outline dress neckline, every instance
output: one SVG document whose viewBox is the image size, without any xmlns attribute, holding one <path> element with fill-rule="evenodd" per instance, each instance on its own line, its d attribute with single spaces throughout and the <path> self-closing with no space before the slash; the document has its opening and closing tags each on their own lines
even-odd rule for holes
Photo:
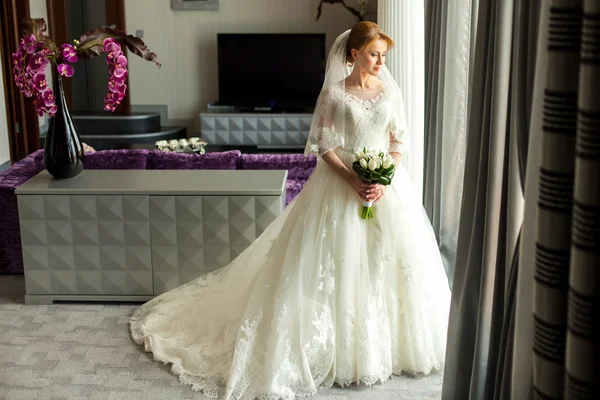
<svg viewBox="0 0 600 400">
<path fill-rule="evenodd" d="M 366 91 L 356 90 L 345 87 L 344 88 L 345 90 L 350 92 L 368 94 L 377 93 L 383 90 L 384 89 L 384 85 L 380 85 L 376 90 L 372 91 Z"/>
<path fill-rule="evenodd" d="M 351 99 L 361 103 L 368 103 L 366 102 L 374 103 L 381 98 L 386 91 L 384 89 L 383 84 L 377 91 L 371 92 L 363 92 L 359 91 L 358 93 L 378 93 L 377 95 L 371 98 L 367 99 L 360 98 L 360 97 L 352 93 L 351 94 L 352 90 L 348 90 L 345 87 L 343 91 L 345 96 Z M 358 91 L 352 91 L 356 93 Z"/>
</svg>

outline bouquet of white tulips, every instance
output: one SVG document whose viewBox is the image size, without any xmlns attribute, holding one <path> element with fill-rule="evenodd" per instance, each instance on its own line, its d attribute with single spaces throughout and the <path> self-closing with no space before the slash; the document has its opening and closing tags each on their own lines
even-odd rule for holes
<svg viewBox="0 0 600 400">
<path fill-rule="evenodd" d="M 390 154 L 364 149 L 356 153 L 357 160 L 352 165 L 353 170 L 357 173 L 360 178 L 365 181 L 371 183 L 378 183 L 382 185 L 390 185 L 395 172 L 394 158 Z M 373 218 L 372 201 L 367 202 L 363 201 L 360 216 L 363 219 L 369 219 Z"/>
</svg>

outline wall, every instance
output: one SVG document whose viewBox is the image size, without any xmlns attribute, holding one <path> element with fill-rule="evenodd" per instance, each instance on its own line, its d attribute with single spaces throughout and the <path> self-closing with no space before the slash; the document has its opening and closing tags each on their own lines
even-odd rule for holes
<svg viewBox="0 0 600 400">
<path fill-rule="evenodd" d="M 29 0 L 30 6 L 30 14 L 31 18 L 44 18 L 48 28 L 48 20 L 46 4 L 46 0 Z"/>
<path fill-rule="evenodd" d="M 46 0 L 29 0 L 30 6 L 30 14 L 31 18 L 42 18 L 46 21 L 47 29 L 47 34 L 49 34 L 48 15 L 47 13 Z M 48 115 L 42 117 L 38 117 L 39 121 L 40 129 L 40 134 L 41 136 L 45 135 L 47 128 Z M 53 85 L 51 71 L 52 66 L 49 64 L 46 69 L 46 75 L 49 87 L 53 89 Z M 62 44 L 56 44 L 60 46 Z"/>
<path fill-rule="evenodd" d="M 10 148 L 8 132 L 7 118 L 7 114 L 5 98 L 4 91 L 4 85 L 3 72 L 1 67 L 0 69 L 0 166 L 10 160 Z M 4 55 L 0 53 L 0 57 Z M 0 62 L 3 60 L 0 58 Z"/>
<path fill-rule="evenodd" d="M 357 21 L 353 16 L 339 5 L 324 5 L 323 14 L 318 22 L 315 21 L 319 0 L 220 0 L 220 11 L 171 11 L 169 0 L 125 0 L 127 33 L 135 34 L 136 30 L 144 30 L 143 39 L 151 51 L 155 52 L 163 66 L 159 70 L 154 64 L 132 55 L 129 59 L 130 100 L 134 111 L 136 106 L 167 105 L 169 120 L 194 121 L 193 130 L 198 132 L 198 115 L 208 102 L 218 99 L 216 34 L 220 32 L 227 33 L 326 33 L 327 50 L 339 34 L 348 29 Z M 269 49 L 263 53 L 255 55 L 269 62 Z M 300 53 L 298 57 L 300 62 L 312 62 L 312 60 L 303 60 Z"/>
</svg>

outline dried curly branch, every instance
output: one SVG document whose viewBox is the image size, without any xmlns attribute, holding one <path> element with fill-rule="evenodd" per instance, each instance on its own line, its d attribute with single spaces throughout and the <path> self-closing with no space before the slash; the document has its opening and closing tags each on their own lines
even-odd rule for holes
<svg viewBox="0 0 600 400">
<path fill-rule="evenodd" d="M 322 14 L 322 8 L 324 3 L 331 4 L 342 4 L 343 7 L 351 13 L 358 18 L 359 22 L 365 21 L 364 20 L 362 13 L 358 10 L 354 8 L 347 5 L 344 0 L 321 0 L 318 6 L 317 15 L 316 20 L 318 21 Z"/>
</svg>

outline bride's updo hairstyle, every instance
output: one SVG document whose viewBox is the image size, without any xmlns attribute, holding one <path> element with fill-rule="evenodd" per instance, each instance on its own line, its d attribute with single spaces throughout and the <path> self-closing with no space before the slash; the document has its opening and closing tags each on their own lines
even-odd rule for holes
<svg viewBox="0 0 600 400">
<path fill-rule="evenodd" d="M 356 24 L 351 30 L 347 41 L 346 50 L 346 61 L 350 64 L 354 63 L 351 50 L 355 49 L 359 52 L 363 50 L 375 41 L 382 38 L 388 45 L 388 50 L 392 48 L 395 42 L 387 35 L 386 35 L 376 23 L 368 21 L 364 21 Z"/>
</svg>

